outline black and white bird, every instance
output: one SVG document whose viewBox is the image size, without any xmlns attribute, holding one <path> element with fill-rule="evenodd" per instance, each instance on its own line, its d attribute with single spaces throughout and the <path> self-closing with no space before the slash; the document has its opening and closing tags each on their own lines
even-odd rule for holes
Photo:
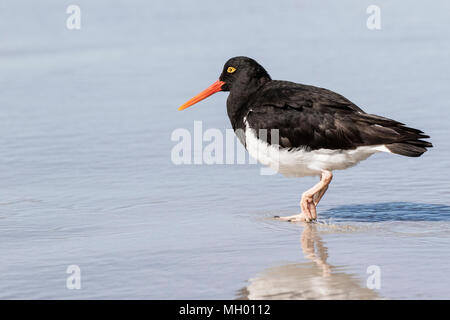
<svg viewBox="0 0 450 320">
<path fill-rule="evenodd" d="M 246 57 L 233 57 L 226 62 L 219 79 L 205 90 L 182 105 L 180 111 L 219 91 L 230 91 L 227 101 L 227 112 L 233 128 L 251 156 L 285 176 L 320 176 L 320 181 L 310 189 L 303 193 L 301 200 L 301 214 L 279 218 L 288 221 L 314 221 L 317 217 L 316 207 L 326 191 L 332 179 L 332 171 L 349 168 L 378 152 L 392 153 L 410 157 L 419 157 L 431 147 L 432 143 L 422 140 L 430 137 L 419 130 L 408 127 L 394 120 L 367 113 L 343 96 L 327 89 L 285 81 L 272 80 L 266 70 L 253 59 Z M 272 138 L 275 131 L 277 139 Z"/>
</svg>

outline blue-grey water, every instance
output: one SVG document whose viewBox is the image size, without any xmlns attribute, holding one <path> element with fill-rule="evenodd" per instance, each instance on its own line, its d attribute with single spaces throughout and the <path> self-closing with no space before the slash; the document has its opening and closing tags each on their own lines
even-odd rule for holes
<svg viewBox="0 0 450 320">
<path fill-rule="evenodd" d="M 450 148 L 449 135 L 450 34 L 449 1 L 281 1 L 143 1 L 21 1 L 2 1 L 0 10 L 0 298 L 90 299 L 95 298 L 201 299 L 232 298 L 391 298 L 395 299 L 450 298 Z M 176 165 L 171 162 L 172 132 L 179 127 L 192 131 L 195 120 L 203 120 L 203 128 L 230 129 L 225 107 L 226 93 L 220 93 L 181 113 L 176 107 L 217 79 L 225 61 L 236 54 L 253 57 L 266 67 L 272 77 L 325 87 L 341 93 L 368 112 L 390 117 L 427 132 L 435 147 L 418 159 L 380 153 L 351 169 L 335 172 L 334 180 L 319 207 L 319 223 L 312 225 L 282 223 L 270 217 L 298 213 L 301 193 L 317 182 L 314 178 L 290 179 L 277 175 L 260 175 L 258 165 Z M 81 30 L 66 29 L 66 7 L 73 3 L 81 7 Z M 366 8 L 373 3 L 381 8 L 381 30 L 368 30 Z M 66 288 L 68 265 L 77 265 L 81 271 L 81 290 Z M 379 289 L 366 288 L 369 266 L 379 267 Z"/>
</svg>

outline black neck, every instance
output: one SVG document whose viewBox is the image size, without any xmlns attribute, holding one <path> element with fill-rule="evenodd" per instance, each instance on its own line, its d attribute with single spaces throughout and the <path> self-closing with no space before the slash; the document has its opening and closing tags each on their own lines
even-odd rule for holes
<svg viewBox="0 0 450 320">
<path fill-rule="evenodd" d="M 240 85 L 234 86 L 230 89 L 230 93 L 227 102 L 227 112 L 233 128 L 235 130 L 244 128 L 243 119 L 248 111 L 252 98 L 266 83 L 270 81 L 270 78 L 258 78 L 260 79 L 255 79 L 246 85 Z"/>
</svg>

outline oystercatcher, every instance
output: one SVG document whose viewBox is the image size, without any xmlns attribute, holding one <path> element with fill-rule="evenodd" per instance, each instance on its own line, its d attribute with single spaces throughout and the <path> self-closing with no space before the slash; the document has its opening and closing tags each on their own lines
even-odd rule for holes
<svg viewBox="0 0 450 320">
<path fill-rule="evenodd" d="M 326 191 L 333 177 L 332 170 L 350 168 L 375 153 L 384 152 L 417 158 L 433 145 L 421 139 L 430 138 L 421 131 L 408 127 L 398 121 L 367 113 L 343 96 L 327 89 L 285 81 L 272 80 L 266 70 L 253 59 L 246 57 L 234 57 L 227 61 L 218 80 L 205 90 L 182 105 L 180 111 L 219 91 L 230 91 L 227 101 L 227 112 L 233 128 L 235 132 L 251 156 L 285 176 L 319 176 L 321 181 L 302 194 L 300 205 L 302 213 L 292 216 L 277 218 L 288 221 L 312 221 L 317 219 L 316 207 Z M 272 133 L 276 131 L 278 139 L 273 139 Z"/>
</svg>

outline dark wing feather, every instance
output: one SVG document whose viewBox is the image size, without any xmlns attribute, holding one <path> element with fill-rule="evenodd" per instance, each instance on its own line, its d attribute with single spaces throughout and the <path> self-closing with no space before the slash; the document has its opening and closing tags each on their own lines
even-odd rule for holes
<svg viewBox="0 0 450 320">
<path fill-rule="evenodd" d="M 277 81 L 272 81 L 260 91 L 253 102 L 253 105 L 263 106 L 268 105 L 279 107 L 287 106 L 288 107 L 299 110 L 306 107 L 320 106 L 335 109 L 354 111 L 363 113 L 365 112 L 349 100 L 342 96 L 330 90 L 322 88 L 285 81 Z"/>
<path fill-rule="evenodd" d="M 404 143 L 411 145 L 412 153 L 424 153 L 427 147 L 433 146 L 428 142 L 419 139 L 428 138 L 422 131 L 404 126 L 401 122 L 375 115 L 367 114 L 347 99 L 329 90 L 281 81 L 274 81 L 274 85 L 264 88 L 252 102 L 246 117 L 247 122 L 258 134 L 260 129 L 270 130 L 279 129 L 279 145 L 284 148 L 306 148 L 312 150 L 324 148 L 329 149 L 353 149 L 360 146 L 383 145 L 393 145 L 393 148 L 401 151 L 405 148 Z M 412 156 L 403 152 L 396 153 Z M 269 133 L 267 138 L 271 144 Z"/>
</svg>

